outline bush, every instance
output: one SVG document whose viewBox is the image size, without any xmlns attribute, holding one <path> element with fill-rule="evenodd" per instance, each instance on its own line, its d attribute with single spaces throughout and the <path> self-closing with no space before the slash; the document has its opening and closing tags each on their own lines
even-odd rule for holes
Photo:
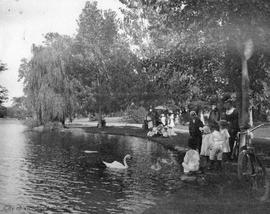
<svg viewBox="0 0 270 214">
<path fill-rule="evenodd" d="M 37 127 L 40 125 L 38 121 L 30 117 L 28 118 L 24 121 L 24 123 L 25 125 L 32 129 L 32 128 Z"/>
<path fill-rule="evenodd" d="M 48 122 L 44 125 L 44 129 L 50 131 L 57 130 L 61 130 L 63 128 L 63 124 L 60 122 L 55 121 L 53 122 Z"/>
<path fill-rule="evenodd" d="M 3 118 L 7 116 L 7 108 L 3 106 L 0 105 L 0 118 Z"/>
<path fill-rule="evenodd" d="M 139 123 L 143 124 L 147 114 L 147 110 L 143 107 L 139 107 L 135 105 L 130 105 L 132 106 L 128 107 L 126 111 L 126 115 L 127 119 L 132 121 L 133 122 Z"/>
</svg>

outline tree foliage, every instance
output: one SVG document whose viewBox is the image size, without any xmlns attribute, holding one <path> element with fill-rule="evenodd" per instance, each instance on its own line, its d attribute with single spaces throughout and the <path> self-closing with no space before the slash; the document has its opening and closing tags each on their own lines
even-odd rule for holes
<svg viewBox="0 0 270 214">
<path fill-rule="evenodd" d="M 23 59 L 19 70 L 19 79 L 23 79 L 24 83 L 24 91 L 27 96 L 28 102 L 36 119 L 42 124 L 46 123 L 49 121 L 60 121 L 64 123 L 66 118 L 72 116 L 74 109 L 76 106 L 76 101 L 73 90 L 75 83 L 69 79 L 67 73 L 68 65 L 68 52 L 71 42 L 71 38 L 54 33 L 50 33 L 45 36 L 44 45 L 38 46 L 33 45 L 32 50 L 33 55 L 30 61 Z"/>
<path fill-rule="evenodd" d="M 92 96 L 88 96 L 86 103 L 91 104 L 91 110 L 97 112 L 111 112 L 119 110 L 126 107 L 136 92 L 134 89 L 138 76 L 136 68 L 137 64 L 137 57 L 130 50 L 127 41 L 119 32 L 119 21 L 116 17 L 116 13 L 110 10 L 104 11 L 98 9 L 96 1 L 93 3 L 87 2 L 80 16 L 78 23 L 79 27 L 73 47 L 74 63 L 74 67 L 72 75 L 80 81 L 83 85 L 87 87 L 87 91 L 91 92 Z"/>
<path fill-rule="evenodd" d="M 183 59 L 180 63 L 176 61 L 172 63 L 185 68 L 186 73 L 195 80 L 188 83 L 191 97 L 196 97 L 196 99 L 205 99 L 214 95 L 219 96 L 227 92 L 236 92 L 239 97 L 241 94 L 241 76 L 242 64 L 245 54 L 244 50 L 245 44 L 250 39 L 254 45 L 254 52 L 251 58 L 248 62 L 250 83 L 250 92 L 255 104 L 259 97 L 267 101 L 268 94 L 266 85 L 269 85 L 269 47 L 270 31 L 269 25 L 270 17 L 270 2 L 265 0 L 253 1 L 247 1 L 219 0 L 215 1 L 209 0 L 196 1 L 192 0 L 174 0 L 170 1 L 160 0 L 119 0 L 129 8 L 127 14 L 133 13 L 129 11 L 140 11 L 140 19 L 147 19 L 148 33 L 155 44 L 161 44 L 167 51 L 165 55 L 159 57 L 159 61 L 166 58 L 166 54 L 170 53 L 181 53 L 177 56 Z M 167 60 L 163 60 L 160 72 L 165 76 L 171 73 L 168 64 L 172 64 Z M 182 73 L 181 69 L 174 66 L 176 73 Z M 175 41 L 174 46 L 168 47 L 169 41 Z M 159 51 L 157 51 L 158 54 L 149 61 L 156 61 L 156 56 L 160 56 Z M 163 85 L 169 84 L 166 78 L 165 78 Z M 186 85 L 180 82 L 176 85 Z"/>
<path fill-rule="evenodd" d="M 0 107 L 1 107 L 3 103 L 7 100 L 8 100 L 8 90 L 4 87 L 0 85 Z M 7 69 L 7 68 L 6 64 L 5 64 L 0 61 L 0 72 L 1 72 Z M 4 107 L 1 108 L 3 109 L 2 112 L 5 112 Z"/>
<path fill-rule="evenodd" d="M 14 97 L 13 96 L 12 103 L 11 107 L 8 107 L 7 110 L 7 116 L 12 118 L 25 119 L 29 117 L 31 117 L 31 112 L 27 102 L 27 100 L 25 96 L 20 96 L 22 97 Z"/>
<path fill-rule="evenodd" d="M 29 61 L 23 58 L 19 72 L 19 78 L 24 80 L 24 89 L 29 107 L 41 123 L 55 120 L 64 121 L 66 117 L 71 117 L 76 112 L 87 114 L 91 112 L 99 112 L 101 122 L 101 113 L 109 113 L 125 109 L 132 103 L 138 106 L 144 106 L 169 103 L 179 105 L 186 105 L 190 103 L 206 103 L 214 97 L 220 97 L 229 92 L 236 94 L 238 102 L 242 96 L 242 103 L 249 98 L 255 107 L 261 108 L 269 106 L 270 86 L 270 30 L 269 26 L 270 16 L 270 3 L 266 0 L 237 1 L 231 0 L 203 0 L 199 1 L 189 0 L 119 0 L 127 6 L 121 10 L 124 19 L 118 19 L 116 13 L 110 10 L 99 10 L 96 2 L 87 2 L 79 17 L 77 34 L 72 38 L 54 33 L 48 33 L 45 37 L 44 45 L 32 47 L 33 56 Z"/>
</svg>

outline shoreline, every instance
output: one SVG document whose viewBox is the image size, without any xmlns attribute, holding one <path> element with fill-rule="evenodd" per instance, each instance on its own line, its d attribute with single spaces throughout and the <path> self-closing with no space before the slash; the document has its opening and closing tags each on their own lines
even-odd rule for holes
<svg viewBox="0 0 270 214">
<path fill-rule="evenodd" d="M 186 151 L 187 147 L 187 141 L 189 136 L 187 132 L 183 131 L 176 130 L 176 136 L 166 137 L 148 137 L 147 135 L 147 131 L 142 129 L 141 127 L 130 125 L 121 126 L 117 125 L 110 125 L 103 128 L 98 128 L 94 126 L 88 126 L 76 124 L 76 125 L 69 124 L 67 129 L 72 128 L 80 128 L 87 132 L 87 133 L 91 133 L 95 134 L 96 133 L 114 135 L 128 136 L 141 138 L 149 140 L 162 145 L 164 146 L 164 148 L 179 152 Z"/>
<path fill-rule="evenodd" d="M 246 188 L 237 178 L 237 163 L 233 162 L 224 163 L 222 171 L 210 171 L 206 170 L 203 174 L 196 175 L 196 181 L 181 181 L 183 182 L 181 186 L 173 191 L 167 196 L 162 196 L 158 202 L 151 207 L 144 210 L 143 214 L 166 213 L 208 213 L 210 208 L 215 213 L 219 213 L 220 209 L 228 211 L 230 213 L 242 213 L 244 212 L 249 214 L 254 213 L 258 210 L 263 214 L 269 213 L 269 202 L 267 201 L 263 203 L 255 199 L 248 193 Z M 103 128 L 98 128 L 91 122 L 92 126 L 79 125 L 79 124 L 67 126 L 70 128 L 82 128 L 85 132 L 94 134 L 96 133 L 116 135 L 137 137 L 150 140 L 151 141 L 162 145 L 166 149 L 173 150 L 182 157 L 178 160 L 180 165 L 183 157 L 187 148 L 187 140 L 189 136 L 188 132 L 185 130 L 176 130 L 177 135 L 168 138 L 160 137 L 147 137 L 147 131 L 143 130 L 140 126 L 127 125 L 115 126 L 109 123 L 107 127 Z M 265 151 L 266 144 L 270 142 L 265 139 L 256 139 L 256 140 Z M 235 197 L 235 202 L 229 204 L 225 201 L 223 201 L 223 195 L 227 197 Z M 246 196 L 245 201 L 236 200 L 239 198 L 232 194 L 240 192 L 241 197 Z M 206 194 L 206 195 L 216 193 L 217 197 L 214 199 L 208 196 L 204 198 L 199 195 Z M 215 209 L 212 207 L 216 205 L 220 208 Z M 207 202 L 213 200 L 213 205 Z M 180 199 L 184 197 L 189 197 L 182 200 Z M 198 194 L 191 194 L 195 191 Z M 204 209 L 201 211 L 202 205 Z M 269 148 L 269 155 L 270 153 L 270 146 Z"/>
<path fill-rule="evenodd" d="M 138 137 L 150 140 L 157 143 L 162 144 L 166 148 L 177 151 L 181 152 L 182 151 L 186 151 L 187 147 L 187 143 L 189 135 L 188 126 L 178 125 L 174 129 L 177 135 L 165 138 L 165 137 L 147 137 L 147 131 L 142 129 L 142 124 L 131 123 L 123 120 L 121 117 L 114 117 L 112 118 L 105 118 L 107 123 L 105 128 L 97 128 L 97 121 L 89 121 L 88 118 L 77 119 L 72 123 L 67 123 L 67 128 L 81 128 L 90 133 L 96 133 L 117 135 Z M 270 126 L 266 126 L 265 128 L 261 128 L 255 131 L 254 138 L 253 142 L 255 146 L 259 151 L 264 153 L 266 156 L 270 156 Z"/>
</svg>

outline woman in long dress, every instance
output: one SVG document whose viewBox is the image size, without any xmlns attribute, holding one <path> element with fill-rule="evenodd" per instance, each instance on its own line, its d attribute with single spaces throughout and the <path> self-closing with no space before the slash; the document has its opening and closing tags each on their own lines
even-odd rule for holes
<svg viewBox="0 0 270 214">
<path fill-rule="evenodd" d="M 168 127 L 168 132 L 169 136 L 175 136 L 176 134 L 174 131 L 175 124 L 174 119 L 174 114 L 171 112 L 169 112 L 169 116 Z"/>
<path fill-rule="evenodd" d="M 229 99 L 225 101 L 225 109 L 226 107 L 225 118 L 228 123 L 228 131 L 230 136 L 229 140 L 230 150 L 230 155 L 233 149 L 234 141 L 236 137 L 238 132 L 240 131 L 238 119 L 238 112 L 236 108 L 232 105 L 232 101 L 233 100 Z"/>
</svg>

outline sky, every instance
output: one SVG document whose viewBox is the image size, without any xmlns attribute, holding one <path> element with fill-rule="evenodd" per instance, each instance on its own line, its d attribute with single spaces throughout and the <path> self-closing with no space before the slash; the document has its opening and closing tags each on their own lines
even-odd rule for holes
<svg viewBox="0 0 270 214">
<path fill-rule="evenodd" d="M 77 28 L 77 20 L 87 0 L 0 0 L 0 61 L 6 64 L 8 69 L 0 73 L 0 84 L 8 89 L 9 101 L 4 105 L 9 106 L 11 105 L 12 97 L 23 96 L 23 86 L 22 82 L 18 82 L 18 69 L 22 58 L 31 58 L 31 44 L 41 44 L 46 33 L 51 32 L 58 32 L 58 33 L 72 36 L 75 35 Z M 102 9 L 111 9 L 117 11 L 121 4 L 118 0 L 96 0 L 98 3 L 98 7 Z"/>
</svg>

